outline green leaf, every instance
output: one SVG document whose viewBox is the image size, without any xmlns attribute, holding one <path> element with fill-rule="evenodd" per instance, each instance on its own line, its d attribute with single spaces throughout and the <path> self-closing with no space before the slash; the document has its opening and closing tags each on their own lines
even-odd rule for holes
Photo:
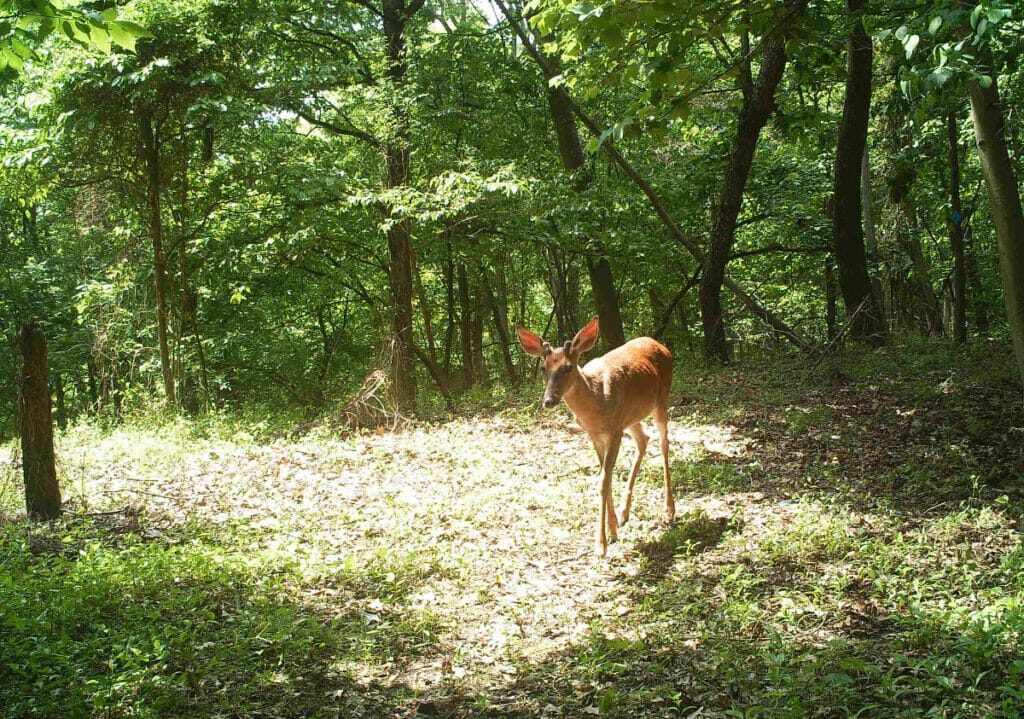
<svg viewBox="0 0 1024 719">
<path fill-rule="evenodd" d="M 600 35 L 601 39 L 610 47 L 620 47 L 624 42 L 624 36 L 621 29 L 616 25 L 610 26 L 610 27 Z"/>
<path fill-rule="evenodd" d="M 972 28 L 976 28 L 978 24 L 979 19 L 984 9 L 982 5 L 976 5 L 970 15 L 970 23 Z"/>
<path fill-rule="evenodd" d="M 23 69 L 24 63 L 23 59 L 17 55 L 14 51 L 9 48 L 4 48 L 2 54 L 5 59 L 5 64 L 15 70 L 19 72 Z"/>
<path fill-rule="evenodd" d="M 115 23 L 138 38 L 154 38 L 155 36 L 143 26 L 135 22 L 122 20 Z"/>
<path fill-rule="evenodd" d="M 678 120 L 685 120 L 689 117 L 690 109 L 690 103 L 681 97 L 674 102 L 670 112 L 671 117 Z"/>
<path fill-rule="evenodd" d="M 992 24 L 997 23 L 1005 19 L 1012 17 L 1012 10 L 1009 8 L 988 8 L 986 12 L 987 17 Z"/>
<path fill-rule="evenodd" d="M 928 28 L 928 32 L 933 35 L 940 29 L 943 23 L 943 17 L 938 15 L 933 17 L 929 24 Z"/>
<path fill-rule="evenodd" d="M 110 27 L 110 37 L 117 45 L 129 51 L 134 52 L 136 48 L 135 47 L 136 37 L 116 27 L 112 24 Z"/>
<path fill-rule="evenodd" d="M 913 34 L 908 37 L 905 42 L 906 57 L 909 61 L 920 41 L 919 35 Z"/>
<path fill-rule="evenodd" d="M 25 45 L 15 37 L 11 37 L 9 41 L 12 51 L 20 57 L 24 59 L 35 59 L 38 57 L 33 49 Z"/>
<path fill-rule="evenodd" d="M 117 21 L 109 23 L 108 28 L 112 39 L 118 45 L 130 51 L 135 51 L 136 40 L 140 38 L 153 38 L 153 34 L 140 25 L 130 21 Z"/>
<path fill-rule="evenodd" d="M 90 38 L 91 44 L 104 53 L 109 54 L 111 49 L 110 36 L 104 28 L 93 26 L 90 31 Z"/>
</svg>

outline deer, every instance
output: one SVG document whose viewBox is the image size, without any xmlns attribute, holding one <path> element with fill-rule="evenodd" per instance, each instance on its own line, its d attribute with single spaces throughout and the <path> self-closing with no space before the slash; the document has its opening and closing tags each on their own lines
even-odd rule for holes
<svg viewBox="0 0 1024 719">
<path fill-rule="evenodd" d="M 671 523 L 676 518 L 669 464 L 668 411 L 673 365 L 671 351 L 651 337 L 636 338 L 580 366 L 580 356 L 594 347 L 599 335 L 598 317 L 594 317 L 569 341 L 555 349 L 535 333 L 521 326 L 516 331 L 524 351 L 529 355 L 543 359 L 545 382 L 543 406 L 549 410 L 565 400 L 580 427 L 589 435 L 600 462 L 600 500 L 595 549 L 599 557 L 606 556 L 608 543 L 617 541 L 618 527 L 626 524 L 630 515 L 632 493 L 649 441 L 641 423 L 651 413 L 659 433 L 664 472 L 666 519 Z M 636 441 L 638 452 L 629 477 L 622 513 L 616 517 L 612 494 L 612 479 L 622 439 L 626 432 Z"/>
</svg>

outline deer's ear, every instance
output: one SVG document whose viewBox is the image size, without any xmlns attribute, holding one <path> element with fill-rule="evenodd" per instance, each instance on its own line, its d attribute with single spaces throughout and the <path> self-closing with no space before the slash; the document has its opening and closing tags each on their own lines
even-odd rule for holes
<svg viewBox="0 0 1024 719">
<path fill-rule="evenodd" d="M 595 317 L 578 332 L 572 341 L 570 353 L 575 357 L 591 349 L 597 341 L 599 330 L 598 317 Z"/>
<path fill-rule="evenodd" d="M 543 341 L 541 337 L 523 327 L 517 327 L 516 331 L 524 351 L 529 355 L 537 357 L 544 357 L 551 352 L 550 345 Z"/>
</svg>

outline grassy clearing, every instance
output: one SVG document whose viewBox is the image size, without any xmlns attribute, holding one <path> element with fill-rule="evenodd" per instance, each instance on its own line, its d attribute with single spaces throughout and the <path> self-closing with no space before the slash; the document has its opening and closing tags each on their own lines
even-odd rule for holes
<svg viewBox="0 0 1024 719">
<path fill-rule="evenodd" d="M 149 422 L 106 431 L 82 425 L 61 436 L 58 449 L 68 514 L 56 525 L 35 527 L 13 520 L 20 510 L 16 457 L 8 446 L 0 457 L 0 609 L 0 714 L 7 716 L 468 716 L 975 717 L 1017 716 L 1024 710 L 1021 514 L 1024 418 L 1011 382 L 987 353 L 961 356 L 924 344 L 907 353 L 882 352 L 811 370 L 789 361 L 717 372 L 681 372 L 671 428 L 678 522 L 664 526 L 658 460 L 652 450 L 634 497 L 634 514 L 604 562 L 590 558 L 595 518 L 594 459 L 584 436 L 565 431 L 565 415 L 522 406 L 407 428 L 400 433 L 335 435 L 322 429 L 289 439 L 251 421 Z"/>
</svg>

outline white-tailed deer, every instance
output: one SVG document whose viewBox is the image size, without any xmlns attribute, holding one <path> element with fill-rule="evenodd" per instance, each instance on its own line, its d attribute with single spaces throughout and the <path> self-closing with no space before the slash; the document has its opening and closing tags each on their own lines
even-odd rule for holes
<svg viewBox="0 0 1024 719">
<path fill-rule="evenodd" d="M 600 502 L 596 547 L 599 557 L 606 554 L 608 541 L 616 541 L 618 527 L 629 519 L 633 486 L 640 469 L 649 441 L 640 422 L 652 413 L 660 435 L 660 444 L 664 467 L 667 519 L 672 522 L 676 517 L 670 476 L 667 428 L 669 395 L 672 377 L 672 356 L 667 348 L 649 337 L 634 339 L 581 367 L 578 363 L 581 354 L 592 348 L 598 337 L 598 318 L 595 317 L 562 347 L 554 348 L 537 335 L 521 326 L 516 329 L 525 353 L 544 359 L 546 387 L 543 403 L 549 409 L 564 399 L 592 441 L 601 465 Z M 611 481 L 624 431 L 636 440 L 638 454 L 630 475 L 621 518 L 616 518 L 612 496 Z"/>
</svg>

